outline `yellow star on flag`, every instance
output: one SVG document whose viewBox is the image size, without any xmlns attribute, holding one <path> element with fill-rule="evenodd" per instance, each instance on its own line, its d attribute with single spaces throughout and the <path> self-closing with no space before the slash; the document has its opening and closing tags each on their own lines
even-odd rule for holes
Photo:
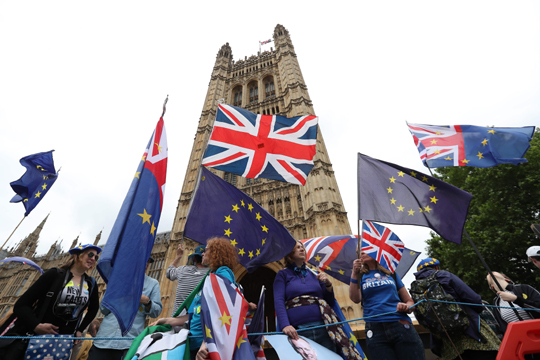
<svg viewBox="0 0 540 360">
<path fill-rule="evenodd" d="M 155 224 L 154 226 L 154 222 L 152 222 L 150 234 L 151 233 L 153 236 L 156 229 Z"/>
<path fill-rule="evenodd" d="M 40 197 L 41 193 L 39 191 L 35 194 L 35 198 L 36 198 Z"/>
<path fill-rule="evenodd" d="M 357 342 L 358 342 L 356 337 L 355 336 L 352 332 L 350 332 L 350 336 L 352 336 L 348 339 L 355 344 L 353 345 L 356 346 Z"/>
<path fill-rule="evenodd" d="M 136 178 L 140 179 L 140 175 L 139 177 L 140 173 L 141 172 L 136 172 L 134 176 L 134 178 Z"/>
<path fill-rule="evenodd" d="M 497 132 L 495 130 L 492 130 L 488 131 L 488 133 L 494 134 Z"/>
<path fill-rule="evenodd" d="M 387 189 L 388 193 L 392 193 L 393 189 L 390 187 Z"/>
<path fill-rule="evenodd" d="M 160 147 L 158 143 L 155 143 L 155 144 L 157 147 L 159 153 L 161 153 L 162 147 Z"/>
<path fill-rule="evenodd" d="M 424 210 L 429 213 L 430 213 L 431 209 L 432 210 L 429 206 L 429 205 L 425 207 Z"/>
<path fill-rule="evenodd" d="M 428 179 L 425 175 L 422 177 L 422 181 L 423 181 L 427 182 L 428 180 Z"/>
<path fill-rule="evenodd" d="M 243 248 L 239 250 L 239 255 L 243 256 L 245 253 L 244 249 Z"/>
<path fill-rule="evenodd" d="M 410 174 L 412 177 L 416 177 L 416 173 L 413 171 L 412 170 Z"/>
<path fill-rule="evenodd" d="M 476 156 L 480 159 L 484 158 L 483 154 L 479 151 L 477 155 Z"/>
<path fill-rule="evenodd" d="M 398 172 L 398 176 L 403 177 L 404 177 L 404 172 L 400 171 Z"/>
<path fill-rule="evenodd" d="M 142 224 L 146 223 L 147 221 L 150 225 L 150 219 L 152 215 L 148 214 L 145 209 L 142 210 L 145 211 L 141 214 L 136 214 L 140 216 L 141 216 L 143 220 Z"/>
<path fill-rule="evenodd" d="M 396 201 L 393 197 L 391 200 L 390 198 L 391 204 L 395 205 Z"/>
<path fill-rule="evenodd" d="M 437 130 L 436 135 L 441 135 L 442 134 L 439 130 L 438 132 Z"/>
<path fill-rule="evenodd" d="M 238 244 L 235 239 L 231 240 L 230 241 L 231 245 L 236 246 L 236 244 Z"/>
<path fill-rule="evenodd" d="M 321 261 L 321 257 L 317 254 L 314 259 L 315 261 L 320 262 Z"/>
<path fill-rule="evenodd" d="M 232 231 L 230 231 L 230 228 L 228 229 L 223 230 L 225 231 L 224 235 L 228 236 L 229 238 L 231 233 L 232 235 Z"/>
<path fill-rule="evenodd" d="M 262 240 L 262 245 L 263 247 L 266 241 L 266 238 L 265 238 L 263 239 Z"/>
<path fill-rule="evenodd" d="M 440 154 L 440 150 L 438 149 L 433 152 L 436 154 Z"/>
<path fill-rule="evenodd" d="M 251 260 L 254 256 L 253 253 L 253 251 L 249 251 L 249 255 L 248 255 Z"/>
<path fill-rule="evenodd" d="M 211 330 L 205 325 L 205 330 L 207 339 L 208 338 L 212 338 L 211 334 Z"/>
<path fill-rule="evenodd" d="M 448 157 L 444 158 L 444 160 L 453 160 L 450 156 L 446 156 Z"/>
<path fill-rule="evenodd" d="M 46 190 L 47 184 L 43 184 L 42 187 L 43 190 Z"/>
<path fill-rule="evenodd" d="M 263 231 L 267 233 L 268 233 L 268 228 L 264 225 L 262 225 L 262 231 Z"/>
<path fill-rule="evenodd" d="M 340 269 L 338 272 L 342 275 L 344 275 L 345 271 L 344 273 L 344 270 Z"/>
<path fill-rule="evenodd" d="M 423 209 L 420 207 L 419 206 L 419 210 L 422 214 L 423 213 Z"/>
<path fill-rule="evenodd" d="M 403 212 L 404 208 L 404 207 L 400 205 L 400 206 L 397 207 L 398 211 Z"/>
<path fill-rule="evenodd" d="M 237 345 L 236 343 L 237 347 L 238 348 L 242 345 L 240 344 L 247 342 L 243 339 L 242 338 L 241 336 L 238 340 Z"/>
<path fill-rule="evenodd" d="M 326 270 L 330 270 L 331 272 L 331 267 L 327 265 L 326 268 Z"/>
<path fill-rule="evenodd" d="M 245 204 L 243 200 L 241 200 L 241 206 L 244 207 L 245 207 Z"/>
<path fill-rule="evenodd" d="M 256 213 L 256 218 L 259 222 L 262 217 L 260 214 L 261 213 Z"/>
<path fill-rule="evenodd" d="M 413 216 L 415 211 L 413 211 L 412 209 L 408 211 L 408 215 L 409 215 Z"/>
<path fill-rule="evenodd" d="M 50 178 L 48 176 L 44 175 L 43 176 L 43 180 L 47 180 Z"/>
<path fill-rule="evenodd" d="M 461 161 L 463 162 L 462 163 L 466 164 L 471 161 L 466 159 L 465 159 Z"/>
<path fill-rule="evenodd" d="M 221 321 L 221 326 L 222 328 L 225 324 L 230 325 L 231 325 L 231 321 L 230 319 L 234 316 L 230 315 L 226 315 L 228 314 L 224 311 L 222 317 L 220 317 L 217 319 Z"/>
<path fill-rule="evenodd" d="M 231 215 L 227 216 L 225 216 L 225 218 L 224 222 L 228 222 L 230 225 L 230 223 L 233 219 L 229 216 Z"/>
<path fill-rule="evenodd" d="M 439 199 L 438 199 L 434 196 L 430 198 L 432 203 L 435 203 L 436 204 Z"/>
<path fill-rule="evenodd" d="M 484 139 L 481 143 L 484 145 L 482 146 L 486 146 L 488 142 L 488 139 Z"/>
<path fill-rule="evenodd" d="M 390 183 L 395 183 L 395 180 L 397 180 L 393 177 L 392 176 L 389 180 L 392 182 Z"/>
<path fill-rule="evenodd" d="M 28 202 L 29 201 L 28 198 L 26 198 L 22 201 L 24 202 Z"/>
<path fill-rule="evenodd" d="M 256 254 L 254 255 L 259 256 L 260 254 L 260 249 L 256 249 Z"/>
<path fill-rule="evenodd" d="M 431 191 L 435 192 L 436 187 L 434 185 L 430 185 L 429 191 Z"/>
<path fill-rule="evenodd" d="M 146 161 L 146 155 L 147 157 L 146 153 L 144 156 L 143 154 L 141 161 L 144 161 L 142 162 Z"/>
<path fill-rule="evenodd" d="M 252 204 L 248 204 L 248 210 L 252 211 L 253 207 L 254 208 Z"/>
<path fill-rule="evenodd" d="M 233 211 L 234 211 L 238 213 L 239 208 L 237 204 L 236 204 L 234 205 L 233 206 L 232 212 Z"/>
<path fill-rule="evenodd" d="M 432 146 L 434 144 L 437 144 L 437 140 L 435 139 L 434 138 L 431 142 Z"/>
</svg>

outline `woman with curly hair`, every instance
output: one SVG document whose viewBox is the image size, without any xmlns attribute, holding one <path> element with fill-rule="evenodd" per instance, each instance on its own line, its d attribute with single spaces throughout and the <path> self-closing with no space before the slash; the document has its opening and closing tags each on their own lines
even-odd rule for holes
<svg viewBox="0 0 540 360">
<path fill-rule="evenodd" d="M 205 251 L 203 254 L 202 263 L 209 266 L 210 271 L 234 283 L 235 283 L 235 277 L 232 270 L 237 264 L 237 255 L 235 249 L 230 243 L 228 239 L 215 237 L 208 240 Z M 189 318 L 190 330 L 190 337 L 191 359 L 198 359 L 199 360 L 206 359 L 208 354 L 206 346 L 203 341 L 203 333 L 201 323 L 201 306 L 202 290 L 195 297 L 188 311 L 188 314 L 180 317 L 163 318 L 150 325 L 169 324 L 172 326 L 182 326 Z"/>
</svg>

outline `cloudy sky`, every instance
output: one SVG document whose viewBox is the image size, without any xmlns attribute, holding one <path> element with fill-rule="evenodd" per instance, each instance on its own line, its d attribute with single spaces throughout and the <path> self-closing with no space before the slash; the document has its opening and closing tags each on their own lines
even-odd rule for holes
<svg viewBox="0 0 540 360">
<path fill-rule="evenodd" d="M 425 172 L 404 121 L 431 124 L 463 124 L 509 126 L 540 125 L 540 2 L 454 1 L 315 2 L 311 1 L 236 2 L 126 1 L 29 1 L 19 2 L 0 0 L 0 157 L 2 165 L 0 179 L 0 241 L 4 242 L 24 215 L 23 205 L 9 203 L 13 193 L 8 183 L 19 178 L 25 170 L 18 162 L 23 156 L 53 149 L 56 168 L 62 168 L 58 181 L 37 208 L 25 219 L 8 244 L 8 248 L 32 232 L 47 214 L 51 214 L 42 233 L 37 253 L 44 254 L 55 240 L 62 239 L 65 250 L 77 236 L 84 243 L 92 242 L 100 230 L 107 239 L 144 149 L 159 118 L 164 98 L 170 95 L 165 121 L 169 145 L 169 165 L 164 206 L 158 231 L 170 231 L 217 50 L 227 41 L 231 45 L 235 61 L 258 52 L 258 41 L 270 38 L 277 23 L 288 28 L 309 90 L 352 227 L 356 232 L 356 156 L 358 152 Z M 423 250 L 428 229 L 409 226 L 391 227 L 411 249 Z"/>
</svg>

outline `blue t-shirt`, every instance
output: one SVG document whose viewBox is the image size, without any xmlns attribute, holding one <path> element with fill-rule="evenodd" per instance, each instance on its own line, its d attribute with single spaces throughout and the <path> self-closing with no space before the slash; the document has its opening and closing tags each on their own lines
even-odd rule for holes
<svg viewBox="0 0 540 360">
<path fill-rule="evenodd" d="M 203 341 L 203 334 L 201 322 L 201 308 L 202 288 L 201 291 L 195 296 L 193 301 L 190 306 L 188 313 L 190 316 L 190 330 L 192 338 L 190 338 L 190 349 L 198 349 L 201 345 Z M 235 283 L 235 277 L 233 271 L 227 267 L 223 266 L 215 270 L 215 274 L 223 277 L 227 279 L 233 283 Z"/>
<path fill-rule="evenodd" d="M 397 288 L 401 289 L 404 286 L 399 276 L 396 273 L 397 287 L 392 276 L 376 270 L 370 270 L 368 274 L 363 274 L 361 284 L 362 288 L 363 306 L 363 315 L 365 317 L 392 312 L 392 313 L 370 319 L 366 319 L 366 322 L 387 322 L 404 320 L 412 322 L 406 313 L 396 312 L 397 304 L 402 301 L 399 297 Z"/>
</svg>

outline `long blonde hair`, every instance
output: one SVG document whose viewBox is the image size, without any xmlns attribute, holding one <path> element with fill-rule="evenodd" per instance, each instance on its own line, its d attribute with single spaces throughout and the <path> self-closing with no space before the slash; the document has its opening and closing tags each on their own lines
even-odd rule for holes
<svg viewBox="0 0 540 360">
<path fill-rule="evenodd" d="M 392 272 L 385 268 L 377 262 L 376 261 L 377 265 L 376 270 L 377 270 L 386 274 L 387 275 L 391 275 Z M 369 267 L 364 265 L 360 270 L 362 274 L 368 274 L 370 270 L 369 271 Z"/>
</svg>

